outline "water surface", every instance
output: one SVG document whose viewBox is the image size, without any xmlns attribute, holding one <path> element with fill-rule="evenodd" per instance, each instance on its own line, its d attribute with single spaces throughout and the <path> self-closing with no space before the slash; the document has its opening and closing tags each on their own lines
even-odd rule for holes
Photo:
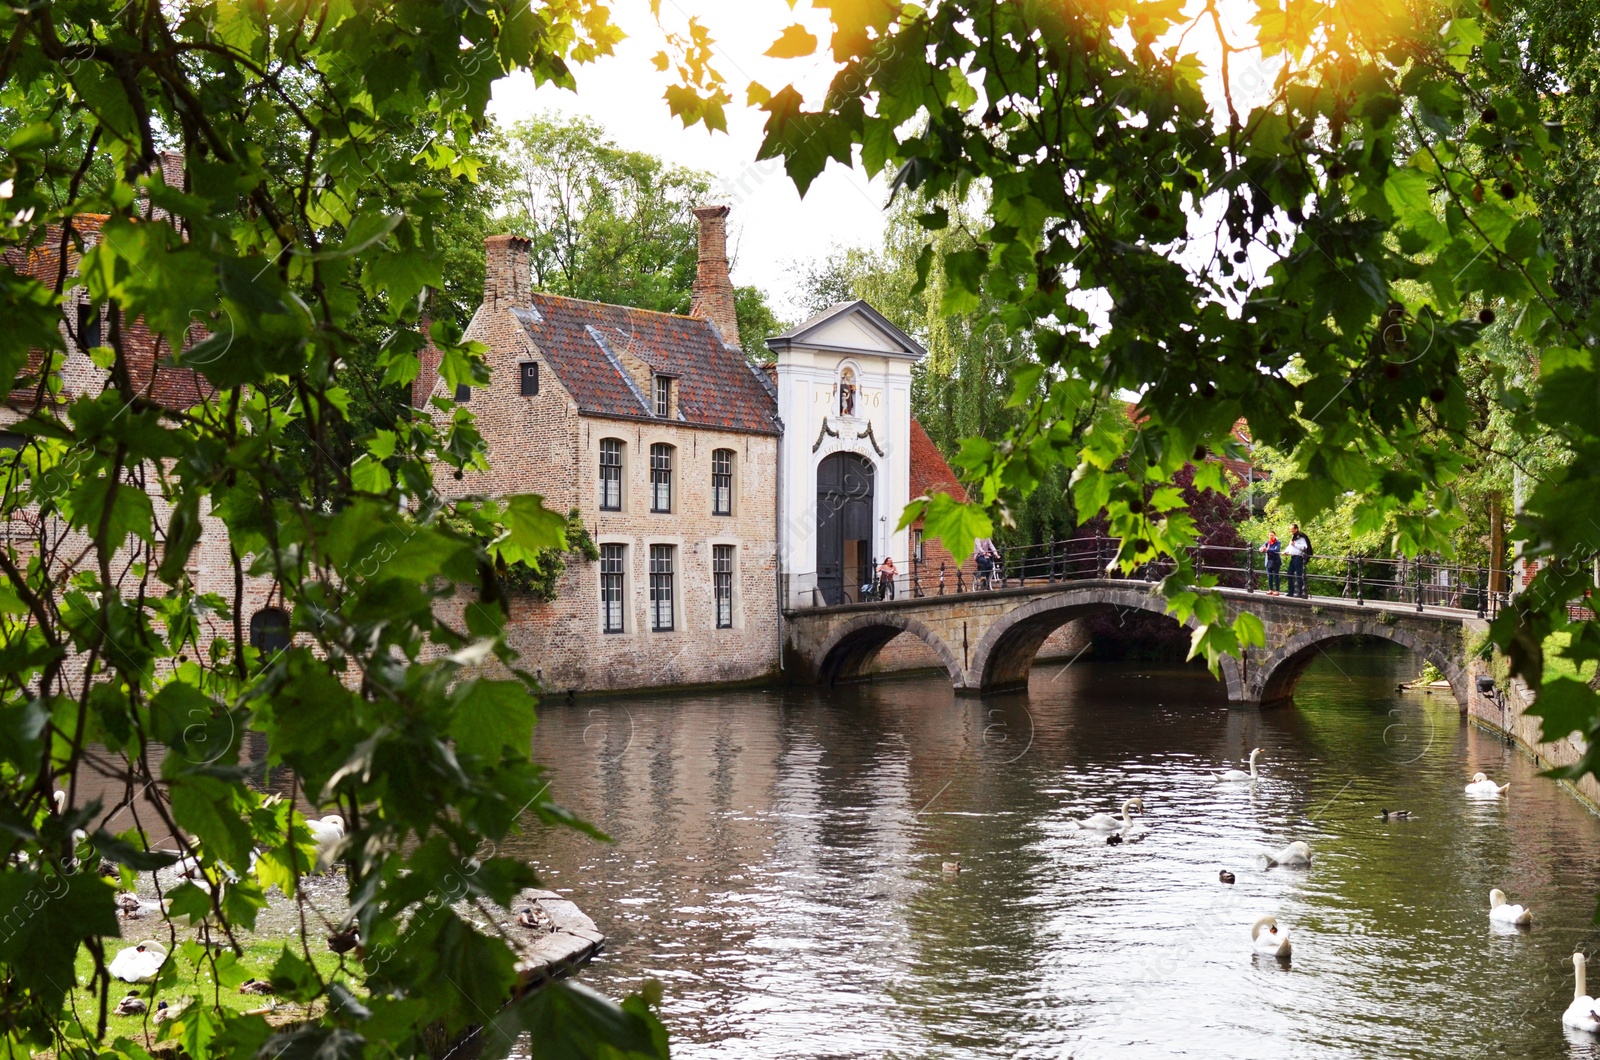
<svg viewBox="0 0 1600 1060">
<path fill-rule="evenodd" d="M 1593 1040 L 1563 1031 L 1559 1016 L 1572 995 L 1570 953 L 1600 949 L 1591 917 L 1600 880 L 1600 822 L 1502 741 L 1464 724 L 1451 697 L 1395 694 L 1394 683 L 1417 669 L 1413 657 L 1367 648 L 1330 655 L 1305 675 L 1293 707 L 1265 712 L 1233 709 L 1204 670 L 1085 663 L 1038 666 L 1026 696 L 958 700 L 941 678 L 824 689 L 545 704 L 534 752 L 551 767 L 558 798 L 615 837 L 612 846 L 554 831 L 528 836 L 522 848 L 550 886 L 570 893 L 611 938 L 584 981 L 617 997 L 653 977 L 663 982 L 676 1057 L 1529 1057 L 1600 1055 Z M 1141 795 L 1148 837 L 1116 847 L 1069 822 Z M 1296 953 L 1288 965 L 1251 955 L 1249 924 L 1266 912 L 1291 928 Z M 1497 885 L 1536 911 L 1532 932 L 1491 930 L 1487 895 Z M 1300 838 L 1315 851 L 1310 869 L 1267 869 L 1259 854 Z M 1477 769 L 1513 783 L 1509 799 L 1469 803 L 1461 786 Z M 1255 789 L 1211 776 L 1260 746 L 1262 779 Z M 1380 808 L 1412 810 L 1412 821 L 1380 821 Z"/>
</svg>

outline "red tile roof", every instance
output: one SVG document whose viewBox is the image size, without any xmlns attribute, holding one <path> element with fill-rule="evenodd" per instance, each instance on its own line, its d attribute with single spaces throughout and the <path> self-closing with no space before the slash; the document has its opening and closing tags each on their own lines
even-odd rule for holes
<svg viewBox="0 0 1600 1060">
<path fill-rule="evenodd" d="M 910 425 L 910 461 L 909 476 L 910 496 L 914 498 L 937 492 L 947 493 L 958 502 L 967 502 L 968 496 L 949 465 L 919 421 L 913 418 Z"/>
<path fill-rule="evenodd" d="M 189 408 L 215 393 L 214 389 L 196 370 L 163 364 L 171 355 L 165 339 L 152 334 L 141 318 L 123 323 L 123 345 L 132 384 L 142 396 L 172 410 Z M 0 256 L 8 267 L 53 289 L 61 279 L 63 294 L 77 286 L 74 280 L 81 258 L 81 249 L 94 245 L 106 215 L 88 214 L 75 216 L 72 227 L 76 237 L 67 241 L 65 274 L 61 270 L 62 225 L 48 225 L 43 242 L 28 249 L 10 247 Z M 34 375 L 42 364 L 42 350 L 31 350 L 23 375 Z M 13 391 L 9 397 L 12 404 L 32 403 L 32 387 Z M 193 345 L 207 336 L 198 324 L 190 328 L 186 345 Z"/>
<path fill-rule="evenodd" d="M 624 358 L 630 354 L 648 365 L 652 373 L 674 377 L 681 423 L 774 435 L 779 433 L 776 398 L 738 348 L 727 346 L 711 323 L 696 318 L 535 292 L 528 310 L 513 311 L 563 387 L 569 390 L 582 412 L 626 419 L 655 420 L 652 398 L 624 368 Z"/>
</svg>

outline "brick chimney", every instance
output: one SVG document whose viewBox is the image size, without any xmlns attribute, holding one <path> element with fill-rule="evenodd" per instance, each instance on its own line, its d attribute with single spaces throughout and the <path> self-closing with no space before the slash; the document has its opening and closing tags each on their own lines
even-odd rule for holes
<svg viewBox="0 0 1600 1060">
<path fill-rule="evenodd" d="M 711 322 L 718 328 L 725 343 L 738 348 L 741 344 L 735 308 L 734 292 L 730 277 L 726 249 L 726 220 L 731 208 L 725 205 L 697 207 L 693 211 L 699 222 L 697 275 L 694 282 L 691 315 Z"/>
<path fill-rule="evenodd" d="M 486 270 L 484 304 L 491 309 L 498 309 L 527 306 L 531 295 L 530 240 L 519 236 L 504 234 L 485 238 Z"/>
<path fill-rule="evenodd" d="M 412 405 L 418 409 L 426 406 L 437 384 L 442 357 L 442 353 L 435 344 L 431 336 L 432 315 L 425 313 L 419 322 L 419 328 L 424 338 L 424 346 L 418 351 L 419 363 L 419 372 L 412 385 Z"/>
</svg>

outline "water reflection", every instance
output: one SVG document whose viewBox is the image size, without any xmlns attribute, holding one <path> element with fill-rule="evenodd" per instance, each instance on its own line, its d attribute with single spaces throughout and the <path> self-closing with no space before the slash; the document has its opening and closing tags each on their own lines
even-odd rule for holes
<svg viewBox="0 0 1600 1060">
<path fill-rule="evenodd" d="M 851 688 L 546 705 L 535 740 L 562 800 L 616 838 L 611 846 L 556 832 L 529 836 L 523 849 L 551 885 L 570 890 L 612 938 L 585 979 L 612 994 L 661 978 L 677 1055 L 689 1057 L 938 1056 L 1369 1056 L 1600 1055 L 1594 1043 L 1562 1031 L 1574 946 L 1593 951 L 1600 824 L 1504 744 L 1463 725 L 1450 698 L 1393 694 L 1414 660 L 1369 651 L 1335 654 L 1306 674 L 1296 708 L 1263 713 L 1228 709 L 1218 685 L 1204 672 L 1083 664 L 1039 674 L 1026 696 L 959 700 L 937 679 Z M 1148 836 L 1116 847 L 1069 822 L 1142 796 Z M 1248 926 L 1266 912 L 1292 929 L 1294 960 L 1253 959 Z M 1535 912 L 1532 932 L 1499 934 L 1488 923 L 1488 891 L 1496 885 Z M 1509 798 L 1481 804 L 1462 797 L 1464 779 L 1480 769 L 1513 782 Z M 1312 844 L 1311 867 L 1266 869 L 1260 854 L 1297 839 Z M 1221 783 L 1211 774 L 1263 747 L 1258 785 Z M 1380 819 L 1383 809 L 1412 811 L 1410 820 Z"/>
</svg>

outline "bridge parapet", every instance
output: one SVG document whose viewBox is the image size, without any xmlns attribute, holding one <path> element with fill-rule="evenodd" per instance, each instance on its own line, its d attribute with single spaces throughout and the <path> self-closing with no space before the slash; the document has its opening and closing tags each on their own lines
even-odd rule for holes
<svg viewBox="0 0 1600 1060">
<path fill-rule="evenodd" d="M 1141 583 L 1116 578 L 1039 584 L 971 593 L 804 609 L 788 612 L 785 651 L 789 671 L 802 681 L 826 683 L 866 679 L 876 652 L 896 636 L 913 635 L 928 644 L 944 666 L 954 688 L 961 693 L 983 693 L 1025 687 L 1035 654 L 1048 635 L 1067 621 L 1097 613 L 1139 611 L 1166 614 L 1165 601 Z M 1391 640 L 1416 652 L 1444 672 L 1464 710 L 1469 695 L 1462 626 L 1477 616 L 1470 610 L 1433 607 L 1421 614 L 1408 605 L 1321 597 L 1301 600 L 1221 587 L 1231 618 L 1247 611 L 1261 620 L 1266 633 L 1266 647 L 1249 649 L 1241 659 L 1225 659 L 1221 673 L 1231 703 L 1265 705 L 1288 702 L 1300 675 L 1328 643 L 1358 635 Z"/>
</svg>

